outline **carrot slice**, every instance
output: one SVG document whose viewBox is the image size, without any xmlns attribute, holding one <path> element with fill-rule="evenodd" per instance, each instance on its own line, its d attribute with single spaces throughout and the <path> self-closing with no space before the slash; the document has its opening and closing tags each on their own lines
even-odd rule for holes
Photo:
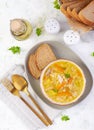
<svg viewBox="0 0 94 130">
<path fill-rule="evenodd" d="M 58 71 L 63 72 L 64 72 L 64 69 L 60 66 L 58 64 L 54 64 L 54 66 Z"/>
<path fill-rule="evenodd" d="M 60 92 L 59 91 L 58 96 L 72 96 L 71 92 L 70 91 L 69 87 L 67 87 L 65 92 Z"/>
<path fill-rule="evenodd" d="M 68 91 L 64 92 L 62 92 L 58 93 L 58 96 L 72 96 L 72 94 Z"/>
<path fill-rule="evenodd" d="M 63 88 L 66 84 L 66 82 L 62 82 L 62 84 L 61 84 L 56 87 L 58 91 L 62 86 Z"/>
<path fill-rule="evenodd" d="M 72 76 L 71 78 L 68 79 L 68 84 L 71 84 L 73 80 Z"/>
<path fill-rule="evenodd" d="M 78 76 L 82 76 L 82 73 L 78 70 L 77 72 Z"/>
</svg>

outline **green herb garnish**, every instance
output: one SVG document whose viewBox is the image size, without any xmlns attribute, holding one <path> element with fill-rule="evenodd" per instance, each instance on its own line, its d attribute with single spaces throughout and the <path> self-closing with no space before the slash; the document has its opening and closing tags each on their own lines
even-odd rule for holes
<svg viewBox="0 0 94 130">
<path fill-rule="evenodd" d="M 65 76 L 66 78 L 70 78 L 70 74 L 67 74 L 66 72 Z"/>
<path fill-rule="evenodd" d="M 17 54 L 16 53 L 20 54 L 21 50 L 20 47 L 16 46 L 12 46 L 14 47 L 10 47 L 8 50 L 12 51 L 13 54 Z"/>
<path fill-rule="evenodd" d="M 67 115 L 63 115 L 61 118 L 62 121 L 67 121 L 71 119 L 67 116 Z"/>
<path fill-rule="evenodd" d="M 42 29 L 41 28 L 37 28 L 36 31 L 37 36 L 40 36 L 42 32 Z"/>
<path fill-rule="evenodd" d="M 94 57 L 94 52 L 92 52 L 91 55 L 92 56 Z"/>
<path fill-rule="evenodd" d="M 54 4 L 54 8 L 59 9 L 60 9 L 60 5 L 58 0 L 56 0 L 52 3 Z"/>
<path fill-rule="evenodd" d="M 57 93 L 58 93 L 58 90 L 57 89 L 53 89 L 54 92 Z"/>
</svg>

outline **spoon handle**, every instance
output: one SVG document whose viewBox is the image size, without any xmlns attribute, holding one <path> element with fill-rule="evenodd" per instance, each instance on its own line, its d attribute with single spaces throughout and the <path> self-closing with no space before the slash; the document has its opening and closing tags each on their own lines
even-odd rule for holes
<svg viewBox="0 0 94 130">
<path fill-rule="evenodd" d="M 51 120 L 43 110 L 39 105 L 37 102 L 29 92 L 28 90 L 28 97 L 30 98 L 37 108 L 41 113 L 44 117 L 49 123 L 51 126 L 53 123 Z"/>
<path fill-rule="evenodd" d="M 32 106 L 28 104 L 29 103 L 25 101 L 23 97 L 20 96 L 20 98 L 30 109 L 42 122 L 47 126 L 50 124 L 36 111 Z"/>
</svg>

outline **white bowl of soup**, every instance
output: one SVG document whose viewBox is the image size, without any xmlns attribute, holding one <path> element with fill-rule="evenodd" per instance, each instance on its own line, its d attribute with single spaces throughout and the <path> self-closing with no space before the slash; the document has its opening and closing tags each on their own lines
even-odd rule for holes
<svg viewBox="0 0 94 130">
<path fill-rule="evenodd" d="M 40 79 L 40 85 L 43 93 L 46 98 L 52 103 L 59 105 L 67 105 L 76 102 L 82 95 L 85 89 L 85 84 L 86 82 L 84 74 L 82 70 L 78 65 L 71 61 L 67 60 L 60 59 L 52 62 L 46 66 L 44 70 L 42 72 Z"/>
</svg>

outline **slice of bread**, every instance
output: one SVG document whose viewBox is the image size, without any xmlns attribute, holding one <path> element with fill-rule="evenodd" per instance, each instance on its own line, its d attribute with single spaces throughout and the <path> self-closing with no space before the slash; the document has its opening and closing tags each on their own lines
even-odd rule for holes
<svg viewBox="0 0 94 130">
<path fill-rule="evenodd" d="M 37 79 L 40 77 L 41 72 L 38 68 L 35 61 L 35 56 L 36 55 L 32 54 L 29 56 L 28 63 L 28 68 L 31 75 Z"/>
<path fill-rule="evenodd" d="M 75 19 L 79 21 L 81 21 L 79 17 L 77 19 L 72 12 L 74 8 L 77 8 L 81 6 L 88 1 L 90 0 L 80 0 L 78 1 L 74 4 L 70 5 L 67 9 L 68 14 Z"/>
<path fill-rule="evenodd" d="M 77 0 L 75 1 L 69 2 L 62 4 L 60 8 L 61 12 L 66 16 L 70 18 L 71 17 L 68 13 L 67 11 L 67 7 L 69 7 L 69 6 L 74 4 L 77 3 L 75 2 L 79 0 Z"/>
<path fill-rule="evenodd" d="M 55 60 L 56 60 L 55 54 L 53 52 L 51 48 L 48 44 L 44 43 L 45 44 L 41 44 L 37 50 L 36 49 L 35 56 L 36 64 L 40 71 L 41 70 L 45 68 L 43 67 L 45 67 L 51 62 Z"/>
<path fill-rule="evenodd" d="M 84 21 L 82 22 L 85 23 L 85 24 L 90 26 L 94 26 L 94 0 L 92 1 L 84 8 L 79 12 L 79 18 L 82 20 L 80 21 Z"/>
<path fill-rule="evenodd" d="M 59 0 L 60 5 L 64 4 L 63 3 L 62 0 Z"/>
<path fill-rule="evenodd" d="M 82 22 L 81 19 L 80 19 L 78 14 L 79 10 L 80 9 L 74 8 L 71 13 L 72 13 L 72 16 L 77 20 L 81 22 Z"/>
<path fill-rule="evenodd" d="M 67 13 L 72 17 L 73 17 L 72 12 L 73 9 L 79 6 L 77 5 L 82 2 L 81 1 L 81 0 L 80 1 L 76 1 L 76 2 L 68 6 L 67 7 Z"/>
<path fill-rule="evenodd" d="M 79 5 L 75 8 L 72 10 L 72 16 L 79 21 L 82 22 L 80 18 L 79 17 L 78 13 L 86 6 L 93 0 L 84 0 L 86 1 L 82 1 L 80 5 Z"/>
<path fill-rule="evenodd" d="M 67 7 L 62 4 L 60 8 L 61 12 L 67 17 L 70 18 L 71 17 L 68 13 L 66 9 L 66 8 Z"/>
<path fill-rule="evenodd" d="M 64 3 L 65 3 L 77 1 L 78 0 L 60 0 Z"/>
<path fill-rule="evenodd" d="M 92 27 L 85 25 L 85 24 L 78 21 L 72 18 L 67 20 L 69 21 L 68 22 L 73 30 L 78 31 L 82 32 L 80 33 L 87 32 L 93 29 Z"/>
</svg>

